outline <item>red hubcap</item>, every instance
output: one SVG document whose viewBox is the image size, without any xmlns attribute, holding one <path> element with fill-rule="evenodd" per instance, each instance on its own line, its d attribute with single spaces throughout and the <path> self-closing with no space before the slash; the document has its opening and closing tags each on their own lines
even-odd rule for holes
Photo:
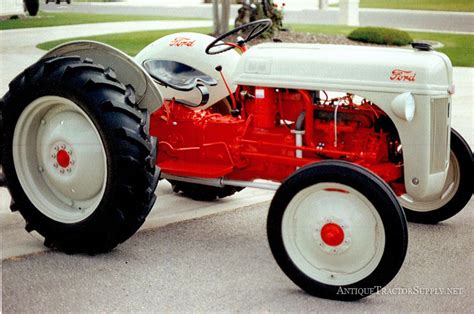
<svg viewBox="0 0 474 314">
<path fill-rule="evenodd" d="M 67 168 L 70 164 L 70 157 L 66 150 L 59 150 L 57 154 L 57 163 L 63 168 Z"/>
<path fill-rule="evenodd" d="M 341 244 L 343 242 L 344 238 L 344 232 L 342 228 L 337 224 L 333 223 L 327 223 L 322 227 L 321 232 L 321 237 L 325 244 L 331 246 L 337 246 Z"/>
</svg>

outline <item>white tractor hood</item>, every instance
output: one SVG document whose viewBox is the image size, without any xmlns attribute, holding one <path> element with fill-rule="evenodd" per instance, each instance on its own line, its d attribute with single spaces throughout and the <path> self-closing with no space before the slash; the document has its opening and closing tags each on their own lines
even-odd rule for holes
<svg viewBox="0 0 474 314">
<path fill-rule="evenodd" d="M 401 92 L 410 91 L 417 94 L 436 95 L 445 94 L 452 85 L 452 66 L 448 57 L 443 54 L 432 51 L 420 51 L 412 49 L 378 48 L 379 47 L 303 44 L 267 43 L 255 46 L 244 53 L 233 75 L 234 84 L 315 90 L 356 91 Z"/>
</svg>

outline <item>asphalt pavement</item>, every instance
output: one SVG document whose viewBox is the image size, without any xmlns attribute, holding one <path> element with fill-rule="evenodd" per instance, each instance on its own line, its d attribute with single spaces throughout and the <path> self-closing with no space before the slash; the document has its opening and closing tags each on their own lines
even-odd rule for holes
<svg viewBox="0 0 474 314">
<path fill-rule="evenodd" d="M 3 260 L 3 310 L 7 313 L 38 312 L 213 312 L 263 313 L 274 312 L 401 312 L 451 312 L 470 313 L 474 307 L 472 260 L 473 200 L 469 207 L 456 217 L 441 224 L 432 226 L 409 224 L 410 239 L 407 258 L 399 274 L 385 289 L 358 302 L 344 302 L 330 301 L 309 296 L 288 280 L 274 261 L 267 243 L 265 228 L 267 204 L 261 204 L 206 218 L 179 223 L 139 233 L 111 253 L 96 256 L 70 255 L 51 252 Z"/>
<path fill-rule="evenodd" d="M 406 10 L 371 9 L 360 8 L 359 13 L 360 26 L 380 26 L 411 30 L 446 32 L 457 32 L 474 34 L 474 13 L 431 11 Z M 212 10 L 210 4 L 182 6 L 175 6 L 160 2 L 155 5 L 139 5 L 141 4 L 125 3 L 74 3 L 70 5 L 63 4 L 59 6 L 52 3 L 48 4 L 41 4 L 41 10 L 55 12 L 69 12 L 105 14 L 146 15 L 212 18 Z M 285 10 L 285 23 L 316 24 L 338 24 L 339 8 L 331 8 L 324 10 L 301 8 Z M 237 16 L 238 5 L 232 5 L 231 17 Z"/>
</svg>

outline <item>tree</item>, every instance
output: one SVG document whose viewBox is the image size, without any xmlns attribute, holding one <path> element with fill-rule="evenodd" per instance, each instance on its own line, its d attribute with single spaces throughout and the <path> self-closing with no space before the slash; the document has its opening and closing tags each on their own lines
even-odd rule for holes
<svg viewBox="0 0 474 314">
<path fill-rule="evenodd" d="M 320 10 L 324 10 L 328 9 L 328 0 L 319 0 L 319 8 Z"/>
<path fill-rule="evenodd" d="M 213 10 L 214 30 L 214 34 L 216 35 L 221 34 L 228 31 L 229 26 L 230 8 L 230 0 L 214 0 L 212 1 L 213 5 Z M 220 15 L 219 12 L 219 7 L 220 9 Z"/>
</svg>

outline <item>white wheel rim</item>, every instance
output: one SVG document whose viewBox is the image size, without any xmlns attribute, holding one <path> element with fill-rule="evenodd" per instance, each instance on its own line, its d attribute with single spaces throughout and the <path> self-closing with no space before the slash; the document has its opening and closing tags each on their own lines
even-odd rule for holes
<svg viewBox="0 0 474 314">
<path fill-rule="evenodd" d="M 13 156 L 16 173 L 24 191 L 31 202 L 42 214 L 56 221 L 63 223 L 77 223 L 89 217 L 97 208 L 104 194 L 107 180 L 107 161 L 104 146 L 97 130 L 92 121 L 84 111 L 73 102 L 65 98 L 56 96 L 44 96 L 30 103 L 21 114 L 14 131 L 13 144 Z"/>
<path fill-rule="evenodd" d="M 414 200 L 409 194 L 404 194 L 399 197 L 400 204 L 404 207 L 414 211 L 423 212 L 427 212 L 431 211 L 436 210 L 444 206 L 453 198 L 457 191 L 459 187 L 461 174 L 460 173 L 460 168 L 459 163 L 454 153 L 452 151 L 450 154 L 450 161 L 447 175 L 445 183 L 440 197 L 434 200 L 430 201 L 420 201 Z"/>
<path fill-rule="evenodd" d="M 379 264 L 385 248 L 385 232 L 380 216 L 369 200 L 359 192 L 348 186 L 335 183 L 319 183 L 304 189 L 295 195 L 287 207 L 282 220 L 282 235 L 285 248 L 293 263 L 306 275 L 316 281 L 330 285 L 346 285 L 355 283 L 369 276 Z M 321 228 L 328 223 L 336 223 L 344 229 L 344 241 L 336 246 L 327 245 L 321 237 Z"/>
</svg>

